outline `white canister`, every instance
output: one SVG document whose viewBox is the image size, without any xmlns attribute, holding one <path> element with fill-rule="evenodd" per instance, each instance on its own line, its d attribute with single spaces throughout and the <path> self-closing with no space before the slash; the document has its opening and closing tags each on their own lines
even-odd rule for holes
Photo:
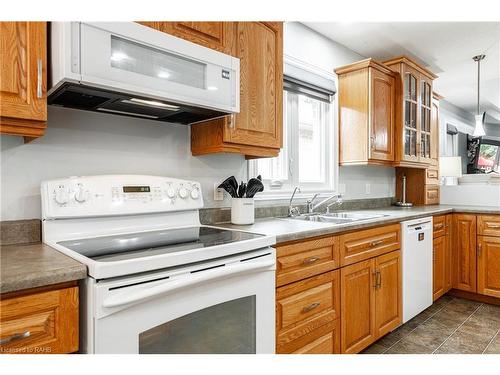
<svg viewBox="0 0 500 375">
<path fill-rule="evenodd" d="M 241 225 L 252 224 L 254 223 L 254 198 L 232 198 L 231 217 L 231 224 Z"/>
</svg>

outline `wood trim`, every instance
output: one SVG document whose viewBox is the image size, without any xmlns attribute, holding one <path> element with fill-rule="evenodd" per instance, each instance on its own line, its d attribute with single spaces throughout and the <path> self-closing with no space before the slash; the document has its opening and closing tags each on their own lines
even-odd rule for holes
<svg viewBox="0 0 500 375">
<path fill-rule="evenodd" d="M 474 301 L 500 306 L 500 298 L 493 297 L 491 296 L 483 295 L 471 292 L 461 290 L 453 288 L 448 293 L 449 295 Z"/>
<path fill-rule="evenodd" d="M 344 74 L 370 67 L 378 70 L 382 72 L 395 78 L 397 74 L 391 69 L 382 63 L 377 61 L 372 58 L 368 58 L 363 60 L 346 65 L 337 68 L 333 71 L 338 75 Z"/>
<path fill-rule="evenodd" d="M 74 287 L 78 285 L 78 281 L 70 281 L 67 282 L 38 287 L 26 289 L 0 294 L 0 300 L 4 300 L 12 298 L 20 297 L 28 295 L 61 289 Z"/>
<path fill-rule="evenodd" d="M 429 70 L 425 68 L 413 60 L 408 57 L 404 55 L 401 56 L 397 57 L 396 57 L 389 60 L 383 61 L 382 64 L 389 66 L 402 63 L 407 65 L 418 71 L 422 74 L 432 79 L 435 79 L 439 77 Z"/>
</svg>

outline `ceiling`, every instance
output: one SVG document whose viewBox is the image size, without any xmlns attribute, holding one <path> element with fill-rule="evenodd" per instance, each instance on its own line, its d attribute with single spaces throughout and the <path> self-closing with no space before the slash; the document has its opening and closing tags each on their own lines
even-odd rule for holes
<svg viewBox="0 0 500 375">
<path fill-rule="evenodd" d="M 434 90 L 445 97 L 447 101 L 475 115 L 477 103 L 477 64 L 472 60 L 473 56 L 483 53 L 487 55 L 481 64 L 481 111 L 487 110 L 488 122 L 500 124 L 500 22 L 436 22 L 380 23 L 311 22 L 303 22 L 310 28 L 364 56 L 382 60 L 404 54 L 416 60 L 439 76 L 434 85 Z"/>
</svg>

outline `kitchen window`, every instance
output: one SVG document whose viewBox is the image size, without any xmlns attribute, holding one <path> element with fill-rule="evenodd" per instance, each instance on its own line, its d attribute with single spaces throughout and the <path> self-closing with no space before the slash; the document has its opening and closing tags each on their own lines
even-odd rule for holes
<svg viewBox="0 0 500 375">
<path fill-rule="evenodd" d="M 477 163 L 477 169 L 484 173 L 495 172 L 499 172 L 500 152 L 500 141 L 494 140 L 484 139 L 480 141 L 479 153 Z"/>
<path fill-rule="evenodd" d="M 321 81 L 323 87 L 316 86 L 317 80 L 313 83 L 306 82 L 286 75 L 286 64 L 285 67 L 284 94 L 283 147 L 278 157 L 267 159 L 254 160 L 249 162 L 249 176 L 261 175 L 266 188 L 265 193 L 260 196 L 266 199 L 289 197 L 295 186 L 300 186 L 302 193 L 313 192 L 336 192 L 337 159 L 333 101 L 334 89 L 333 78 Z M 327 89 L 323 88 L 326 82 L 332 85 Z"/>
</svg>

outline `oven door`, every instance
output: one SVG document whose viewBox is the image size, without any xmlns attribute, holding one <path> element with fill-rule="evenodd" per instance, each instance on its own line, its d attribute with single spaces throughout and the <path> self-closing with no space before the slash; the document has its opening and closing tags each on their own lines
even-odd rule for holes
<svg viewBox="0 0 500 375">
<path fill-rule="evenodd" d="M 275 341 L 275 249 L 268 248 L 242 256 L 228 258 L 168 272 L 150 274 L 146 277 L 130 278 L 116 282 L 104 282 L 96 284 L 93 344 L 95 353 L 185 354 L 215 354 L 274 353 Z"/>
<path fill-rule="evenodd" d="M 80 55 L 82 83 L 122 92 L 143 95 L 180 103 L 210 108 L 225 112 L 239 112 L 239 59 L 195 44 L 151 28 L 146 27 L 133 22 L 103 22 L 99 23 L 80 23 Z"/>
</svg>

